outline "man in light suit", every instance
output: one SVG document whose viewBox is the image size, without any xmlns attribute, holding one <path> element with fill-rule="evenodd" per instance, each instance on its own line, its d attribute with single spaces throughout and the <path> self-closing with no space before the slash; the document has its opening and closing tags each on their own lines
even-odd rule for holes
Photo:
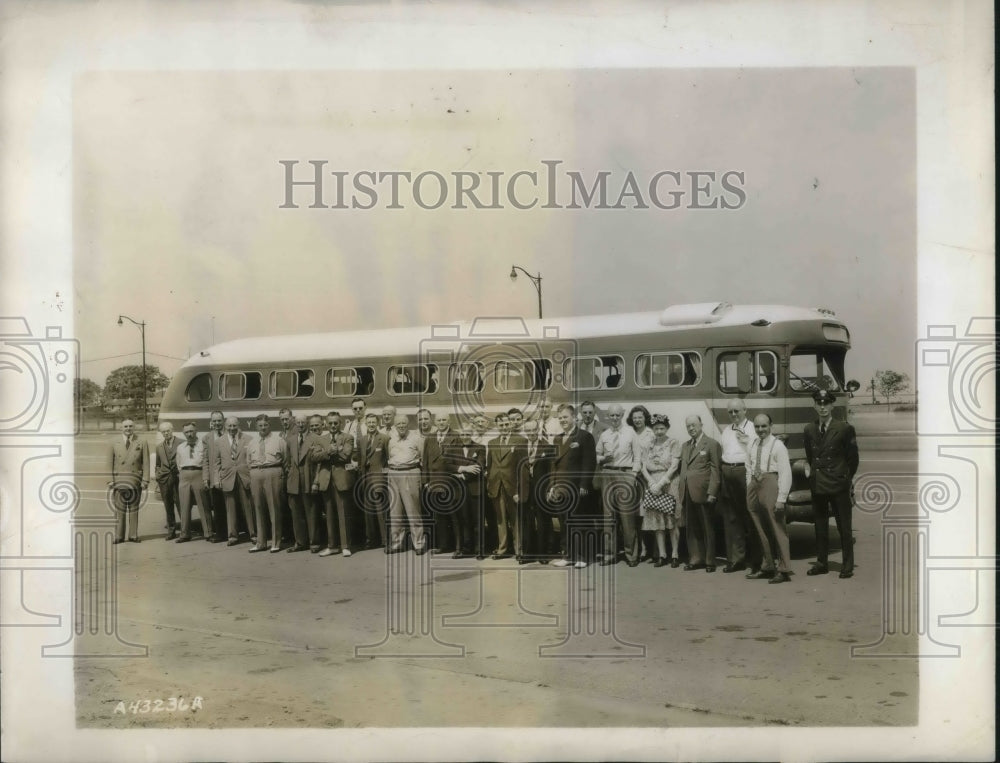
<svg viewBox="0 0 1000 763">
<path fill-rule="evenodd" d="M 486 481 L 487 493 L 492 502 L 494 520 L 497 532 L 497 547 L 492 558 L 496 560 L 510 557 L 514 548 L 519 545 L 519 539 L 512 537 L 515 523 L 515 517 L 521 497 L 518 485 L 518 469 L 527 442 L 521 435 L 511 435 L 509 417 L 505 414 L 499 414 L 496 419 L 499 435 L 490 441 L 487 450 Z"/>
<path fill-rule="evenodd" d="M 300 552 L 308 549 L 310 540 L 306 520 L 306 502 L 312 483 L 311 465 L 308 459 L 310 446 L 309 439 L 308 419 L 303 415 L 297 415 L 294 420 L 294 426 L 286 438 L 288 449 L 288 459 L 285 476 L 285 485 L 293 529 L 294 543 L 287 549 L 287 553 Z"/>
<path fill-rule="evenodd" d="M 308 432 L 305 436 L 302 447 L 306 451 L 307 492 L 300 497 L 304 503 L 306 532 L 310 552 L 316 554 L 321 552 L 319 520 L 324 510 L 323 490 L 328 486 L 328 477 L 324 479 L 324 487 L 321 491 L 318 472 L 325 450 L 327 440 L 323 432 L 323 417 L 316 414 L 308 417 Z"/>
<path fill-rule="evenodd" d="M 715 572 L 715 547 L 714 508 L 720 488 L 721 445 L 715 440 L 704 434 L 702 421 L 698 415 L 691 415 L 686 420 L 686 429 L 691 439 L 683 443 L 679 481 L 681 502 L 686 518 L 689 559 L 684 570 L 704 569 L 708 572 Z"/>
<path fill-rule="evenodd" d="M 364 511 L 366 541 L 365 548 L 372 549 L 383 546 L 388 554 L 388 537 L 386 533 L 386 516 L 388 509 L 388 495 L 385 471 L 388 454 L 389 436 L 379 430 L 379 416 L 370 412 L 366 417 L 366 432 L 361 435 L 356 456 L 358 480 L 355 491 L 355 502 Z"/>
<path fill-rule="evenodd" d="M 455 466 L 447 461 L 446 454 L 453 451 L 458 444 L 458 438 L 451 429 L 449 416 L 446 412 L 435 415 L 435 431 L 425 436 L 421 462 L 422 466 L 425 498 L 434 522 L 434 533 L 432 553 L 454 553 L 459 547 L 459 539 L 453 538 L 452 527 L 452 515 L 458 509 L 458 505 L 446 506 L 448 497 L 458 497 L 456 488 L 451 482 L 455 477 Z"/>
<path fill-rule="evenodd" d="M 177 538 L 177 518 L 176 513 L 178 494 L 179 475 L 176 463 L 175 456 L 179 441 L 174 435 L 172 423 L 164 422 L 159 427 L 163 437 L 162 441 L 155 446 L 155 477 L 162 502 L 163 502 L 167 519 L 168 533 L 165 539 L 169 541 Z"/>
<path fill-rule="evenodd" d="M 339 537 L 340 551 L 344 557 L 351 557 L 353 515 L 352 500 L 355 471 L 346 468 L 352 461 L 354 450 L 354 438 L 341 431 L 342 419 L 339 413 L 331 412 L 327 417 L 327 425 L 329 432 L 329 442 L 324 438 L 323 456 L 316 462 L 318 471 L 315 480 L 325 502 L 327 531 L 327 548 L 320 552 L 320 556 L 330 556 L 338 552 L 336 544 Z"/>
<path fill-rule="evenodd" d="M 211 523 L 214 530 L 218 533 L 217 540 L 221 541 L 226 512 L 224 493 L 220 485 L 217 463 L 217 455 L 216 450 L 218 442 L 224 437 L 224 414 L 220 411 L 213 411 L 210 416 L 209 429 L 203 438 L 209 465 L 209 469 L 206 485 L 210 506 L 205 508 L 211 511 Z"/>
<path fill-rule="evenodd" d="M 832 509 L 842 547 L 842 567 L 839 577 L 845 579 L 853 576 L 854 563 L 852 521 L 852 482 L 859 465 L 859 455 L 855 431 L 851 424 L 833 419 L 832 414 L 836 396 L 828 390 L 819 390 L 813 396 L 818 420 L 807 425 L 804 430 L 806 458 L 809 465 L 817 550 L 817 563 L 807 571 L 807 575 L 827 574 L 828 570 L 828 544 L 829 516 Z"/>
<path fill-rule="evenodd" d="M 107 466 L 111 478 L 107 485 L 112 491 L 112 501 L 116 516 L 115 545 L 125 541 L 126 523 L 127 519 L 129 541 L 138 543 L 138 513 L 142 490 L 148 486 L 149 453 L 148 445 L 134 434 L 134 422 L 129 418 L 122 422 L 122 438 L 116 438 L 109 448 Z"/>
<path fill-rule="evenodd" d="M 554 510 L 561 508 L 560 521 L 563 540 L 564 556 L 553 563 L 557 567 L 573 566 L 584 569 L 588 563 L 584 558 L 584 539 L 579 532 L 570 534 L 571 520 L 585 518 L 588 514 L 586 502 L 591 489 L 596 463 L 596 447 L 593 437 L 576 426 L 574 407 L 564 403 L 558 410 L 558 422 L 563 431 L 555 437 L 554 447 L 556 452 L 552 465 L 551 474 L 556 485 L 550 489 L 547 498 Z"/>
<path fill-rule="evenodd" d="M 238 523 L 237 500 L 241 507 L 251 542 L 256 544 L 256 526 L 250 491 L 250 471 L 247 459 L 246 449 L 252 439 L 250 435 L 240 431 L 239 422 L 236 417 L 227 417 L 224 422 L 226 434 L 216 442 L 215 452 L 215 468 L 225 501 L 228 532 L 228 546 L 235 546 L 238 542 Z"/>
</svg>

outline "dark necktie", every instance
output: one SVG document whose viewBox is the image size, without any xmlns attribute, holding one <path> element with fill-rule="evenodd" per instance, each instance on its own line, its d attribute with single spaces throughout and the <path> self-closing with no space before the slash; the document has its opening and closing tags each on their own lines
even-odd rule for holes
<svg viewBox="0 0 1000 763">
<path fill-rule="evenodd" d="M 820 426 L 820 433 L 821 437 L 825 437 L 825 434 L 827 429 L 827 425 L 823 422 Z"/>
<path fill-rule="evenodd" d="M 756 461 L 756 465 L 753 476 L 757 480 L 761 479 L 762 473 L 762 464 L 761 466 L 763 440 L 758 440 L 757 456 Z"/>
<path fill-rule="evenodd" d="M 231 452 L 231 456 L 234 463 L 237 459 L 238 453 L 238 441 L 234 436 L 232 439 Z"/>
<path fill-rule="evenodd" d="M 301 449 L 303 444 L 304 438 L 303 434 L 299 432 L 298 439 L 298 444 L 300 451 Z"/>
<path fill-rule="evenodd" d="M 189 444 L 190 456 L 193 460 L 194 454 L 195 445 L 191 444 Z"/>
</svg>

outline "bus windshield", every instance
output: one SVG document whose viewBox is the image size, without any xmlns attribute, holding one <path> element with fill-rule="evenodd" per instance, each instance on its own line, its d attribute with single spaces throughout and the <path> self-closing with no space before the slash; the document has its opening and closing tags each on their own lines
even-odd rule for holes
<svg viewBox="0 0 1000 763">
<path fill-rule="evenodd" d="M 789 389 L 793 392 L 811 393 L 821 389 L 836 391 L 842 391 L 844 387 L 844 366 L 845 350 L 840 348 L 798 348 L 792 352 L 789 365 Z"/>
</svg>

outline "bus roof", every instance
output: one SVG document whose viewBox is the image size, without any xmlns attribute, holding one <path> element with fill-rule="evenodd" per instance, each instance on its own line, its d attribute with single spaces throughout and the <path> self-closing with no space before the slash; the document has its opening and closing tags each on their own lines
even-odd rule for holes
<svg viewBox="0 0 1000 763">
<path fill-rule="evenodd" d="M 512 316 L 484 316 L 473 320 L 417 327 L 252 337 L 212 345 L 186 361 L 181 368 L 235 364 L 250 362 L 268 363 L 320 361 L 336 357 L 359 358 L 416 355 L 424 341 L 491 341 L 510 342 L 561 339 L 578 339 L 740 326 L 765 321 L 769 324 L 824 320 L 839 323 L 831 310 L 780 305 L 732 305 L 728 303 L 700 303 L 671 306 L 660 312 L 656 311 L 539 319 L 524 319 Z"/>
</svg>

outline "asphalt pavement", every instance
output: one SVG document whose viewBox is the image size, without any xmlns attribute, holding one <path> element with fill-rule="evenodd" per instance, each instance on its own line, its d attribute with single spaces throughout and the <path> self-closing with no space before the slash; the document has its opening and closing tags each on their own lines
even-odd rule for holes
<svg viewBox="0 0 1000 763">
<path fill-rule="evenodd" d="M 775 586 L 736 574 L 624 565 L 578 569 L 403 554 L 388 556 L 377 550 L 323 558 L 308 553 L 248 554 L 249 545 L 164 542 L 164 509 L 152 496 L 140 512 L 140 543 L 103 547 L 95 569 L 88 615 L 117 616 L 113 637 L 86 632 L 77 641 L 94 649 L 147 655 L 111 661 L 98 656 L 76 658 L 77 720 L 81 728 L 188 727 L 639 726 L 644 727 L 910 725 L 917 721 L 918 677 L 916 660 L 852 656 L 851 647 L 878 644 L 883 637 L 885 590 L 897 584 L 883 579 L 883 528 L 876 495 L 855 509 L 855 577 L 839 580 L 839 540 L 831 522 L 831 575 L 806 577 L 814 551 L 812 526 L 791 524 L 792 582 Z M 859 479 L 867 473 L 891 474 L 892 500 L 900 507 L 916 504 L 916 451 L 863 449 Z M 101 470 L 109 435 L 83 435 L 76 443 L 80 513 L 100 514 L 107 506 Z M 197 711 L 155 712 L 155 699 L 201 697 Z M 117 569 L 116 588 L 103 573 Z"/>
</svg>

